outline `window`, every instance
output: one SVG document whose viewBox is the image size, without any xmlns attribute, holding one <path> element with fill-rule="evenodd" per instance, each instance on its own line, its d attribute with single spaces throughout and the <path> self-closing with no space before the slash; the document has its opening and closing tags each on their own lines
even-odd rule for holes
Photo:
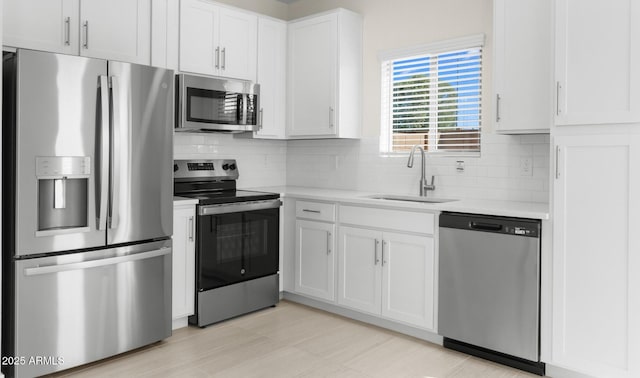
<svg viewBox="0 0 640 378">
<path fill-rule="evenodd" d="M 410 150 L 413 145 L 420 145 L 429 153 L 457 154 L 480 153 L 482 78 L 482 44 L 485 36 L 480 35 L 413 48 L 392 51 L 381 54 L 382 68 L 382 114 L 381 151 L 385 153 L 402 153 Z"/>
</svg>

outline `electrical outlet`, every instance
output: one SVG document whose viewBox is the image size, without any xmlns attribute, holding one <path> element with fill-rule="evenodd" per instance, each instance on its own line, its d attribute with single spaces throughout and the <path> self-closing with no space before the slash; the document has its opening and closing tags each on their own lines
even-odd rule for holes
<svg viewBox="0 0 640 378">
<path fill-rule="evenodd" d="M 465 170 L 465 162 L 461 160 L 457 160 L 459 161 L 456 161 L 456 171 L 459 173 L 463 173 Z"/>
<path fill-rule="evenodd" d="M 519 171 L 521 176 L 532 176 L 533 174 L 532 158 L 530 157 L 522 157 L 520 158 L 519 167 Z"/>
</svg>

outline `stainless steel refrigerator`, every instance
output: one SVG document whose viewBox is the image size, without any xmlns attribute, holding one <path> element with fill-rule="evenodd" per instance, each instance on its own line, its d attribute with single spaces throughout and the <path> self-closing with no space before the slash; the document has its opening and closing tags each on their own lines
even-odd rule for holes
<svg viewBox="0 0 640 378">
<path fill-rule="evenodd" d="M 172 143 L 174 112 L 174 76 L 172 71 L 139 65 L 19 49 L 14 53 L 4 53 L 3 140 L 3 349 L 3 371 L 10 376 L 31 377 L 69 368 L 117 354 L 164 339 L 171 334 Z"/>
</svg>

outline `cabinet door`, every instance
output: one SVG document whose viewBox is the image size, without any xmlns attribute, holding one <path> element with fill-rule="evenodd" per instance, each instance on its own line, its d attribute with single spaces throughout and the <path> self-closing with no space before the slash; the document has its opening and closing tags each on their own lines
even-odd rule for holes
<svg viewBox="0 0 640 378">
<path fill-rule="evenodd" d="M 247 12 L 238 11 L 226 8 L 222 8 L 220 12 L 219 49 L 220 47 L 220 68 L 219 75 L 222 76 L 249 80 L 255 82 L 256 78 L 257 52 L 257 16 Z"/>
<path fill-rule="evenodd" d="M 552 364 L 597 377 L 640 377 L 640 360 L 631 356 L 638 356 L 640 352 L 640 241 L 638 234 L 640 223 L 640 136 L 618 135 L 588 135 L 555 137 L 557 165 L 555 173 L 553 207 L 553 313 Z"/>
<path fill-rule="evenodd" d="M 80 55 L 89 57 L 114 60 L 133 63 L 150 65 L 151 31 L 151 0 L 82 0 L 80 11 L 81 22 L 80 29 Z"/>
<path fill-rule="evenodd" d="M 3 26 L 3 45 L 14 47 L 70 54 L 78 54 L 79 0 L 5 0 L 2 8 Z"/>
<path fill-rule="evenodd" d="M 494 98 L 494 117 L 497 133 L 533 133 L 548 132 L 553 121 L 551 115 L 552 72 L 551 61 L 551 0 L 494 0 L 494 7 Z"/>
<path fill-rule="evenodd" d="M 182 318 L 194 314 L 195 280 L 195 210 L 193 205 L 185 207 L 174 207 L 173 236 L 172 282 L 172 319 Z"/>
<path fill-rule="evenodd" d="M 220 50 L 218 46 L 218 36 L 220 13 L 219 7 L 213 5 L 205 1 L 197 0 L 182 0 L 180 6 L 180 44 L 179 48 L 180 52 L 179 66 L 181 71 L 212 75 L 216 75 L 220 64 Z"/>
<path fill-rule="evenodd" d="M 179 26 L 180 4 L 180 0 L 152 0 L 151 19 L 151 66 L 173 69 L 176 72 L 179 68 L 178 64 L 179 58 Z"/>
<path fill-rule="evenodd" d="M 336 135 L 336 106 L 337 32 L 337 14 L 329 14 L 291 23 L 289 27 L 289 89 L 288 93 L 289 125 L 289 136 L 331 136 Z"/>
<path fill-rule="evenodd" d="M 329 301 L 334 301 L 335 297 L 334 283 L 335 281 L 335 269 L 334 236 L 335 226 L 331 223 L 326 223 L 300 220 L 296 220 L 296 267 L 295 288 L 296 292 L 312 296 Z"/>
<path fill-rule="evenodd" d="M 433 237 L 407 235 L 398 233 L 385 232 L 382 250 L 382 315 L 386 317 L 435 331 L 435 311 L 434 307 L 435 299 L 435 250 Z"/>
<path fill-rule="evenodd" d="M 280 139 L 285 137 L 286 91 L 286 50 L 287 26 L 285 22 L 273 20 L 268 18 L 260 17 L 258 21 L 258 56 L 257 81 L 260 86 L 260 128 L 255 133 L 254 137 L 267 139 L 274 138 Z"/>
<path fill-rule="evenodd" d="M 638 93 L 640 86 L 640 4 L 635 0 L 556 0 L 555 54 L 556 98 L 555 125 L 628 123 L 640 121 L 640 97 Z"/>
<path fill-rule="evenodd" d="M 381 252 L 382 232 L 348 227 L 340 227 L 339 234 L 338 286 L 338 296 L 337 300 L 339 304 L 363 311 L 379 315 L 381 310 Z"/>
</svg>

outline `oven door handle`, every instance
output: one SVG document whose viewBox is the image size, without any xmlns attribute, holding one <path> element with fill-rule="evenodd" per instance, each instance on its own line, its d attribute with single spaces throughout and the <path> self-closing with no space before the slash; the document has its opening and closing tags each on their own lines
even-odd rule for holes
<svg viewBox="0 0 640 378">
<path fill-rule="evenodd" d="M 283 203 L 278 199 L 273 200 L 244 202 L 226 204 L 210 205 L 203 205 L 199 206 L 198 215 L 202 216 L 223 214 L 270 209 L 279 208 Z"/>
</svg>

